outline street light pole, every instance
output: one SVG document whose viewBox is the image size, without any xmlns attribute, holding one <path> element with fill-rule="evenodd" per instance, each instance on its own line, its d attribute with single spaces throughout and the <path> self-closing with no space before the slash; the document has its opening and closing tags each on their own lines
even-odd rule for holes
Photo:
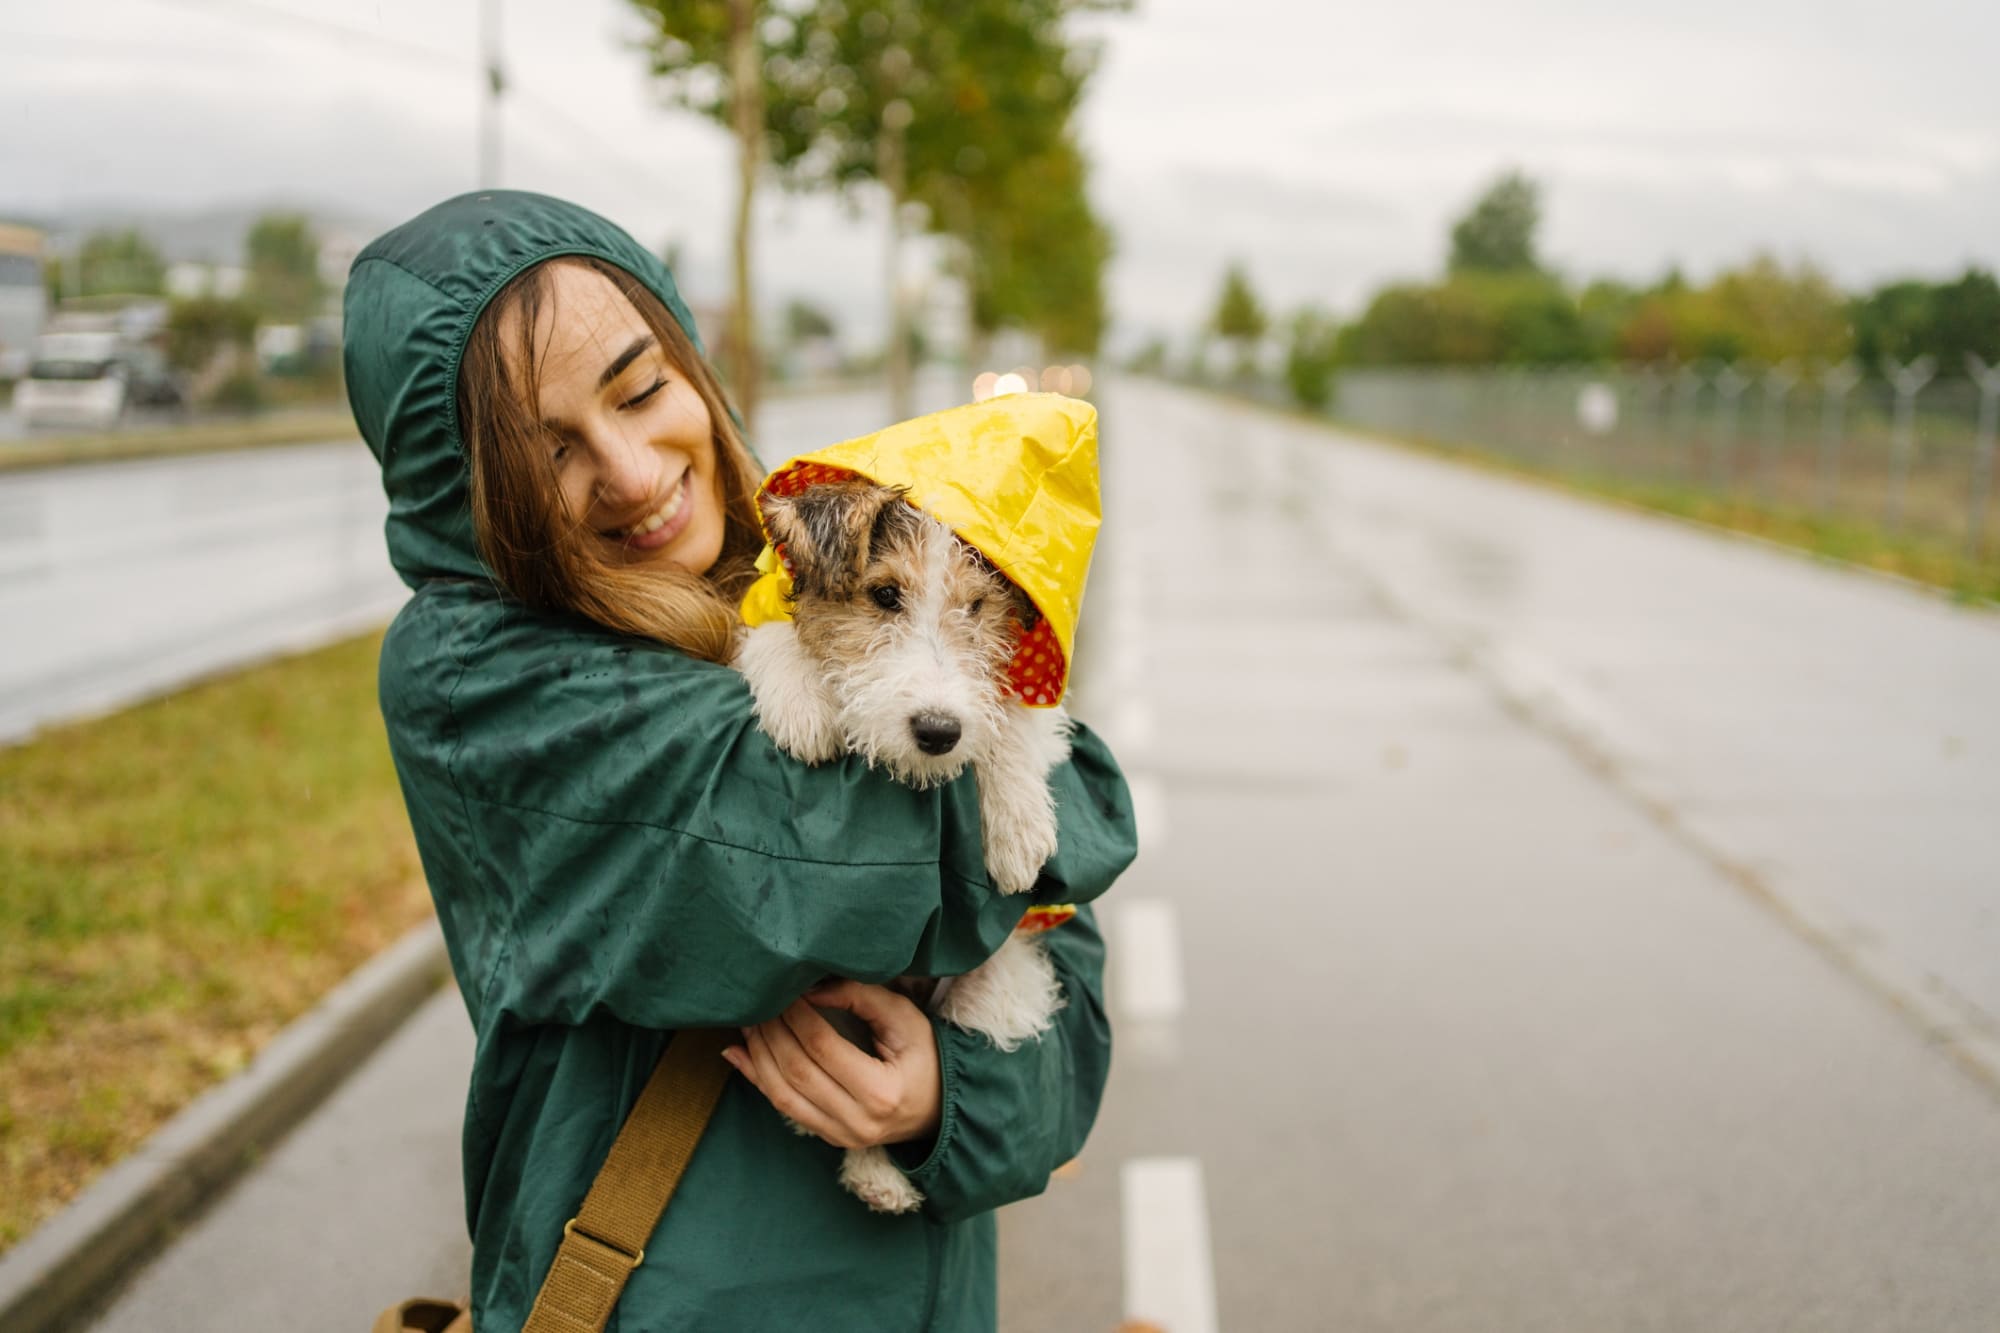
<svg viewBox="0 0 2000 1333">
<path fill-rule="evenodd" d="M 502 98 L 505 89 L 500 50 L 500 0 L 481 0 L 480 23 L 482 88 L 480 102 L 478 158 L 478 184 L 481 189 L 499 187 L 501 174 Z"/>
</svg>

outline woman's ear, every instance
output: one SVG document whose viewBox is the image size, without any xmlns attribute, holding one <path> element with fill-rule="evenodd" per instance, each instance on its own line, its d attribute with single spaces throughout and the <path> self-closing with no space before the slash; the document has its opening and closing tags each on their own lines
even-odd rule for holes
<svg viewBox="0 0 2000 1333">
<path fill-rule="evenodd" d="M 869 561 L 873 543 L 883 535 L 879 530 L 895 519 L 890 505 L 902 507 L 902 491 L 857 479 L 816 485 L 791 496 L 766 496 L 762 503 L 767 526 L 774 542 L 782 547 L 798 593 L 839 600 L 853 594 Z"/>
</svg>

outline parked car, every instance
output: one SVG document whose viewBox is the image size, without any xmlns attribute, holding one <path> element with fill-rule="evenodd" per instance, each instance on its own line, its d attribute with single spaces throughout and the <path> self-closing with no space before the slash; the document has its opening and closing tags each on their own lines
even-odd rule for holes
<svg viewBox="0 0 2000 1333">
<path fill-rule="evenodd" d="M 64 424 L 101 427 L 112 424 L 123 414 L 129 398 L 128 367 L 122 354 L 123 342 L 116 332 L 66 332 L 45 334 L 37 340 L 27 375 L 15 387 L 14 406 L 23 423 L 32 426 Z"/>
<path fill-rule="evenodd" d="M 15 388 L 14 407 L 27 426 L 66 425 L 102 428 L 116 423 L 128 406 L 185 404 L 185 388 L 156 347 L 128 341 L 115 331 L 63 331 L 47 333 L 37 340 L 27 373 Z"/>
</svg>

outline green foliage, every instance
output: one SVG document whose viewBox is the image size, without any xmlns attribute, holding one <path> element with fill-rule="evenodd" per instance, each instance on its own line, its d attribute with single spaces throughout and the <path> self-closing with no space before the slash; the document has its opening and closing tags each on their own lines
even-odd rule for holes
<svg viewBox="0 0 2000 1333">
<path fill-rule="evenodd" d="M 1937 284 L 1906 280 L 1887 284 L 1856 300 L 1851 307 L 1855 355 L 1865 369 L 1878 374 L 1886 359 L 1904 363 L 1925 355 L 1934 356 L 1944 374 L 1962 374 L 1968 352 L 1990 365 L 2000 361 L 2000 285 L 1991 273 L 1970 267 L 1956 281 Z"/>
<path fill-rule="evenodd" d="M 1358 320 L 1341 331 L 1339 343 L 1342 359 L 1357 365 L 1405 365 L 1560 364 L 1590 360 L 1595 353 L 1584 316 L 1576 303 L 1554 278 L 1538 273 L 1507 274 L 1460 274 L 1436 284 L 1403 284 L 1381 290 Z"/>
<path fill-rule="evenodd" d="M 798 343 L 821 338 L 833 338 L 837 330 L 831 317 L 816 305 L 801 299 L 793 299 L 787 303 L 784 319 L 785 334 L 788 342 Z"/>
<path fill-rule="evenodd" d="M 1452 274 L 1469 273 L 1511 274 L 1536 272 L 1541 268 L 1535 252 L 1535 235 L 1540 219 L 1540 187 L 1518 171 L 1510 171 L 1496 180 L 1451 228 L 1448 269 Z"/>
<path fill-rule="evenodd" d="M 1322 411 L 1331 403 L 1338 355 L 1338 323 L 1330 313 L 1314 306 L 1296 312 L 1289 324 L 1285 372 L 1287 386 L 1300 406 Z"/>
<path fill-rule="evenodd" d="M 178 369 L 197 372 L 208 365 L 224 347 L 248 348 L 253 339 L 258 317 L 255 309 L 246 301 L 209 297 L 175 301 L 169 309 L 166 332 L 168 359 Z"/>
<path fill-rule="evenodd" d="M 1240 263 L 1232 263 L 1226 271 L 1210 327 L 1218 336 L 1243 343 L 1261 338 L 1268 329 L 1268 319 L 1250 284 Z"/>
<path fill-rule="evenodd" d="M 1705 286 L 1695 288 L 1674 272 L 1652 290 L 1637 295 L 1613 333 L 1608 350 L 1622 360 L 1645 362 L 1748 359 L 1765 365 L 1793 361 L 1829 364 L 1845 359 L 1853 345 L 1846 299 L 1826 275 L 1807 262 L 1789 270 L 1768 255 L 1759 255 L 1743 266 L 1723 272 Z"/>
<path fill-rule="evenodd" d="M 1146 341 L 1131 357 L 1127 365 L 1128 370 L 1136 374 L 1160 374 L 1165 371 L 1169 353 L 1168 339 L 1154 335 Z"/>
<path fill-rule="evenodd" d="M 166 262 L 148 238 L 137 229 L 97 232 L 84 241 L 78 262 L 80 291 L 64 295 L 161 295 L 165 289 Z"/>
<path fill-rule="evenodd" d="M 253 225 L 246 240 L 246 262 L 249 298 L 257 309 L 275 319 L 299 322 L 317 313 L 325 293 L 318 266 L 319 243 L 305 215 L 276 213 L 262 216 Z"/>
<path fill-rule="evenodd" d="M 1095 356 L 1108 321 L 1103 278 L 1113 248 L 1110 234 L 1097 217 L 1087 197 L 1087 163 L 1073 142 L 1065 138 L 1044 154 L 1019 162 L 982 194 L 980 206 L 970 212 L 964 237 L 969 253 L 974 325 L 986 333 L 1010 325 L 1038 334 L 1052 355 Z"/>
</svg>

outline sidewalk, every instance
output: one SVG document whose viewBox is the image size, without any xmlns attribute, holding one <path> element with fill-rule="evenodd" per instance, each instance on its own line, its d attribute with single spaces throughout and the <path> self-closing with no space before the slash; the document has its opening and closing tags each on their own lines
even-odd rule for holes
<svg viewBox="0 0 2000 1333">
<path fill-rule="evenodd" d="M 458 991 L 448 984 L 308 1119 L 117 1295 L 90 1327 L 98 1333 L 212 1333 L 237 1329 L 292 1333 L 361 1333 L 380 1309 L 417 1294 L 461 1298 L 468 1288 L 469 1254 L 459 1170 L 459 1133 L 471 1060 L 471 1032 Z"/>
</svg>

